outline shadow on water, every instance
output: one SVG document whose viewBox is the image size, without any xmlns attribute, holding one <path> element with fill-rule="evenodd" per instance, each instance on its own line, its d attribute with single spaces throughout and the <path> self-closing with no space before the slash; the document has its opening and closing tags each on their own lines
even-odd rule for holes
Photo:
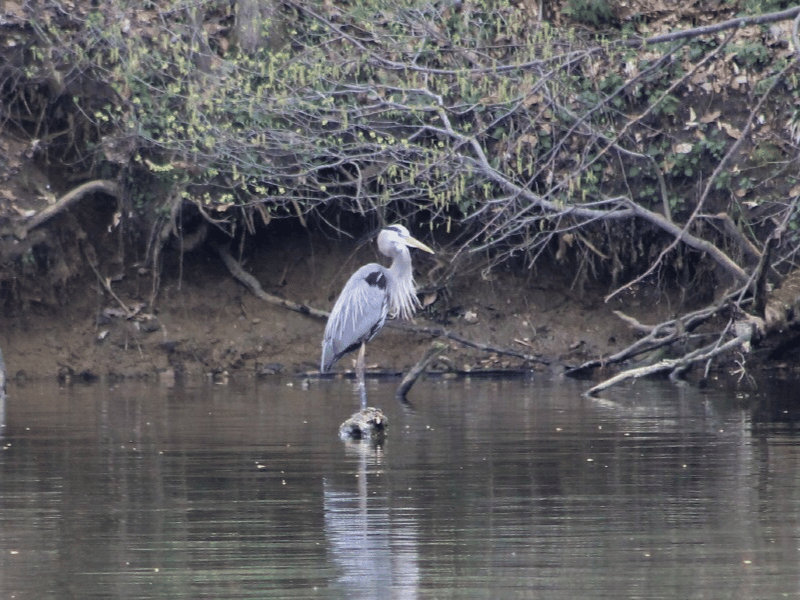
<svg viewBox="0 0 800 600">
<path fill-rule="evenodd" d="M 797 381 L 777 380 L 767 380 L 758 383 L 761 393 L 753 399 L 751 406 L 752 422 L 754 430 L 760 434 L 785 434 L 792 437 L 800 432 L 800 385 Z"/>
<path fill-rule="evenodd" d="M 427 380 L 414 386 L 411 410 L 394 399 L 394 382 L 368 381 L 369 399 L 387 414 L 391 427 L 383 445 L 339 441 L 337 427 L 357 406 L 349 383 L 331 379 L 309 384 L 278 378 L 219 386 L 203 383 L 167 387 L 134 382 L 61 388 L 47 384 L 12 386 L 0 422 L 0 598 L 570 598 L 769 598 L 800 595 L 800 444 L 795 387 L 774 382 L 748 397 L 659 382 L 639 382 L 600 399 L 582 397 L 584 384 L 575 381 Z"/>
</svg>

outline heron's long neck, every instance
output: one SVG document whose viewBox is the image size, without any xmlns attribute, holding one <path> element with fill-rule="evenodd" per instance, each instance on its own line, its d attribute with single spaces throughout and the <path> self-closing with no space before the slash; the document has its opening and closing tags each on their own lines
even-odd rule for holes
<svg viewBox="0 0 800 600">
<path fill-rule="evenodd" d="M 410 254 L 407 248 L 403 248 L 400 255 L 395 256 L 389 269 L 389 273 L 394 282 L 388 286 L 390 293 L 390 303 L 389 312 L 390 316 L 406 319 L 413 318 L 416 308 L 420 305 L 416 295 L 416 290 L 413 275 Z"/>
</svg>

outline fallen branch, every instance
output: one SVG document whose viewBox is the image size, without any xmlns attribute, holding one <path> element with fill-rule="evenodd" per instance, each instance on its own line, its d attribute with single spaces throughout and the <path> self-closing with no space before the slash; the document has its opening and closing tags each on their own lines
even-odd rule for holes
<svg viewBox="0 0 800 600">
<path fill-rule="evenodd" d="M 611 356 L 592 360 L 566 370 L 565 375 L 573 375 L 594 368 L 622 362 L 641 354 L 655 350 L 681 340 L 686 335 L 716 315 L 725 308 L 729 306 L 729 301 L 739 293 L 738 291 L 726 295 L 716 304 L 665 322 L 652 326 L 644 325 L 637 320 L 619 311 L 613 311 L 616 315 L 636 330 L 648 334 Z"/>
<path fill-rule="evenodd" d="M 656 330 L 662 328 L 662 325 L 650 326 L 642 323 L 635 318 L 628 315 L 618 310 L 614 310 L 612 313 L 629 325 L 632 329 L 645 334 L 651 334 Z"/>
<path fill-rule="evenodd" d="M 257 297 L 271 304 L 297 312 L 309 316 L 323 319 L 327 319 L 329 315 L 328 312 L 312 308 L 306 305 L 281 298 L 270 294 L 264 291 L 255 277 L 244 271 L 239 262 L 229 253 L 227 249 L 216 243 L 210 243 L 211 247 L 219 254 L 232 276 L 249 289 Z"/>
<path fill-rule="evenodd" d="M 735 348 L 748 344 L 752 336 L 752 328 L 744 328 L 735 338 L 721 345 L 717 342 L 706 346 L 679 358 L 662 360 L 657 363 L 624 371 L 598 384 L 586 391 L 585 395 L 595 395 L 599 392 L 628 379 L 633 379 L 658 373 L 668 371 L 672 372 L 684 370 L 695 363 L 706 361 Z"/>
<path fill-rule="evenodd" d="M 448 348 L 447 344 L 435 340 L 426 350 L 422 357 L 409 371 L 405 376 L 402 381 L 396 392 L 396 397 L 401 400 L 405 400 L 408 392 L 420 376 L 425 370 L 428 364 L 438 355 Z"/>
<path fill-rule="evenodd" d="M 442 328 L 419 326 L 412 325 L 399 322 L 387 322 L 385 326 L 412 333 L 425 334 L 437 337 L 444 337 L 458 343 L 484 352 L 510 356 L 524 360 L 528 362 L 549 365 L 550 361 L 534 356 L 522 353 L 506 348 L 497 347 L 472 341 Z"/>
<path fill-rule="evenodd" d="M 660 327 L 652 329 L 651 333 L 625 348 L 619 352 L 607 357 L 588 361 L 578 366 L 570 368 L 565 371 L 565 375 L 573 375 L 594 368 L 622 362 L 643 353 L 652 351 L 670 344 L 680 339 L 676 330 L 669 334 L 659 337 L 661 331 Z"/>
</svg>

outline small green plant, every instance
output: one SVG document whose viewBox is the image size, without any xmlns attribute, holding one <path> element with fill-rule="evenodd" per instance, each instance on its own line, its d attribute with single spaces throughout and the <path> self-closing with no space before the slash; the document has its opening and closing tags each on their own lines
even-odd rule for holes
<svg viewBox="0 0 800 600">
<path fill-rule="evenodd" d="M 688 152 L 679 152 L 672 155 L 671 167 L 669 171 L 671 175 L 678 177 L 692 178 L 700 173 L 713 170 L 714 166 L 725 154 L 726 142 L 717 131 L 713 131 L 701 140 L 693 144 Z"/>
<path fill-rule="evenodd" d="M 612 8 L 608 0 L 569 0 L 564 8 L 564 13 L 568 15 L 577 22 L 596 26 L 605 25 L 611 22 L 614 16 Z"/>
<path fill-rule="evenodd" d="M 732 45 L 728 53 L 734 55 L 734 60 L 741 66 L 747 68 L 761 68 L 768 64 L 771 59 L 770 51 L 759 41 L 748 41 Z"/>
<path fill-rule="evenodd" d="M 758 15 L 784 10 L 793 6 L 797 3 L 792 0 L 743 0 L 742 4 L 745 14 Z"/>
<path fill-rule="evenodd" d="M 670 117 L 674 116 L 681 105 L 681 100 L 673 95 L 670 94 L 663 98 L 656 107 L 653 112 L 657 115 Z M 654 95 L 659 95 L 659 92 Z M 651 99 L 655 100 L 656 98 Z"/>
</svg>

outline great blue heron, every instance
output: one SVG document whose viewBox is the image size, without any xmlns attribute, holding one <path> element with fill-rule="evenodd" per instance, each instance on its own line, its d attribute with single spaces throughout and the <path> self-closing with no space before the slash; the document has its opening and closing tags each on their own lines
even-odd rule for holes
<svg viewBox="0 0 800 600">
<path fill-rule="evenodd" d="M 387 268 L 377 263 L 370 263 L 357 270 L 346 283 L 334 306 L 328 319 L 322 344 L 321 372 L 325 373 L 346 353 L 358 349 L 357 367 L 358 381 L 362 409 L 367 407 L 364 379 L 364 365 L 365 345 L 381 330 L 387 317 L 410 319 L 419 305 L 415 290 L 409 246 L 433 253 L 431 248 L 412 237 L 404 226 L 396 224 L 387 227 L 380 232 L 377 239 L 378 249 L 384 255 L 392 259 L 391 267 Z"/>
</svg>

